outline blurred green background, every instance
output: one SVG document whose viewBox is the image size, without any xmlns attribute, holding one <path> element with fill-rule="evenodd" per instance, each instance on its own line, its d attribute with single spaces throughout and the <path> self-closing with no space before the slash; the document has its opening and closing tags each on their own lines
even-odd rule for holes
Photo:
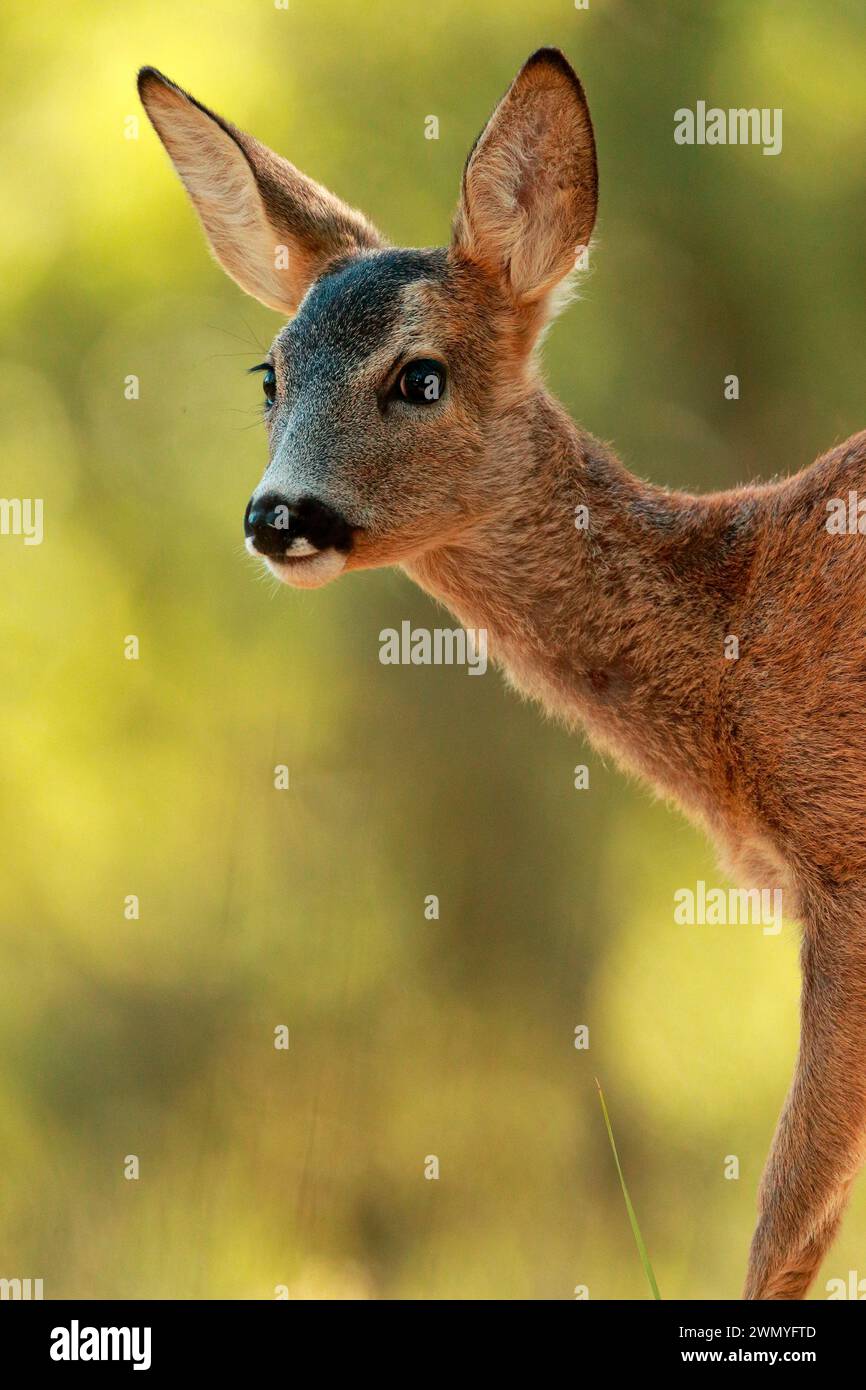
<svg viewBox="0 0 866 1390">
<path fill-rule="evenodd" d="M 547 379 L 575 416 L 647 478 L 700 490 L 797 469 L 863 424 L 866 23 L 860 3 L 596 0 L 582 13 L 568 0 L 401 5 L 394 0 L 263 0 L 48 6 L 17 1 L 4 7 L 0 90 L 3 233 L 0 495 L 45 498 L 45 544 L 0 537 L 0 756 L 3 782 L 0 971 L 0 1277 L 43 1277 L 46 1297 L 270 1297 L 281 1283 L 297 1298 L 570 1298 L 580 1284 L 595 1298 L 646 1298 L 592 1079 L 602 1078 L 629 1185 L 664 1297 L 738 1296 L 760 1171 L 793 1064 L 797 1027 L 797 928 L 766 939 L 757 927 L 676 927 L 674 889 L 724 880 L 700 834 L 487 675 L 378 664 L 382 627 L 442 622 L 433 606 L 396 571 L 354 576 L 318 594 L 279 590 L 242 551 L 242 511 L 266 461 L 258 379 L 246 379 L 280 322 L 240 293 L 209 259 L 191 209 L 135 98 L 134 71 L 149 62 L 362 208 L 400 245 L 444 242 L 466 150 L 521 61 L 543 42 L 562 46 L 584 78 L 598 135 L 602 198 L 593 273 L 546 343 Z M 673 111 L 696 103 L 784 108 L 784 152 L 768 159 L 756 147 L 682 148 L 673 143 Z M 814 1290 L 862 1265 L 866 1194 L 862 1185 Z M 273 789 L 274 764 L 289 764 L 290 790 Z M 740 401 L 722 398 L 727 373 L 740 375 Z M 440 896 L 440 921 L 424 920 L 424 896 Z M 573 789 L 573 768 L 588 763 L 590 790 Z M 140 660 L 124 660 L 125 635 L 139 635 Z M 290 1027 L 290 1051 L 273 1049 L 276 1025 Z M 125 1155 L 139 1155 L 141 1179 L 124 1179 Z M 573 1047 L 576 1025 L 590 1026 L 590 1050 Z M 424 139 L 426 115 L 440 117 L 440 140 Z M 126 375 L 140 377 L 140 400 L 124 399 Z M 739 1156 L 740 1180 L 724 1179 L 725 1156 Z M 140 895 L 140 921 L 123 917 L 130 893 Z M 423 1178 L 428 1154 L 440 1159 L 440 1181 Z"/>
</svg>

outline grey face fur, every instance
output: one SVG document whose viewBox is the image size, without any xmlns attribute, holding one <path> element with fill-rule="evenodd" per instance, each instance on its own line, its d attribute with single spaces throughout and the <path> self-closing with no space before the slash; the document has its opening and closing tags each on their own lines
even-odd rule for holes
<svg viewBox="0 0 866 1390">
<path fill-rule="evenodd" d="M 277 335 L 270 353 L 277 384 L 276 400 L 266 411 L 270 461 L 250 505 L 280 498 L 290 507 L 310 503 L 330 510 L 351 527 L 353 566 L 382 562 L 378 552 L 386 538 L 392 560 L 422 544 L 435 517 L 436 532 L 441 535 L 443 521 L 460 510 L 452 460 L 457 440 L 469 454 L 477 447 L 475 412 L 466 411 L 468 432 L 453 431 L 462 414 L 458 398 L 465 387 L 453 317 L 446 310 L 451 284 L 446 250 L 382 250 L 340 261 L 312 285 L 293 320 Z M 447 369 L 446 386 L 440 400 L 420 407 L 403 399 L 397 387 L 402 368 L 417 358 L 435 359 Z M 273 572 L 289 582 L 327 582 L 338 560 L 314 565 L 300 539 L 283 557 L 267 557 Z M 305 559 L 303 570 L 291 560 Z"/>
<path fill-rule="evenodd" d="M 278 383 L 278 398 L 268 413 L 271 461 L 255 495 L 275 491 L 292 499 L 311 494 L 328 505 L 338 507 L 353 526 L 369 526 L 373 520 L 376 501 L 362 454 L 388 452 L 398 403 L 385 400 L 394 358 L 412 350 L 411 333 L 399 330 L 405 288 L 444 277 L 444 252 L 388 251 L 345 263 L 317 281 L 305 297 L 294 320 L 280 331 L 270 351 Z M 378 436 L 378 448 L 371 447 L 370 432 Z"/>
</svg>

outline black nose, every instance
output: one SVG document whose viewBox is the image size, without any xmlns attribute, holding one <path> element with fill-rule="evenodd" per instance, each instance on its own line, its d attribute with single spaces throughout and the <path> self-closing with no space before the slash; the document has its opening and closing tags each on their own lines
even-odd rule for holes
<svg viewBox="0 0 866 1390">
<path fill-rule="evenodd" d="M 250 500 L 246 510 L 244 522 L 245 537 L 251 539 L 254 547 L 260 554 L 272 557 L 283 555 L 296 539 L 303 539 L 319 550 L 334 548 L 340 551 L 349 551 L 352 541 L 352 528 L 344 518 L 328 505 L 313 498 L 302 498 L 293 502 L 275 492 Z"/>
</svg>

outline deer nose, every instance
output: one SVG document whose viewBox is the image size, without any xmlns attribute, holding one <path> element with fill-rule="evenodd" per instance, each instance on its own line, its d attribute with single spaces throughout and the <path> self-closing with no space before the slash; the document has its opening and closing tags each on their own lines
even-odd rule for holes
<svg viewBox="0 0 866 1390">
<path fill-rule="evenodd" d="M 346 552 L 351 548 L 353 528 L 335 509 L 315 498 L 307 497 L 292 501 L 278 493 L 268 493 L 251 499 L 247 507 L 244 520 L 245 537 L 255 551 L 265 556 L 274 557 L 311 548 L 321 551 L 332 548 Z M 306 547 L 296 545 L 298 541 L 307 543 Z"/>
</svg>

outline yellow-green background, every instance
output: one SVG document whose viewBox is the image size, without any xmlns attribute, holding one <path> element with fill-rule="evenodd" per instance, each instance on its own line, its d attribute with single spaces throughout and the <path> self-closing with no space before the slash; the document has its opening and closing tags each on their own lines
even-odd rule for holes
<svg viewBox="0 0 866 1390">
<path fill-rule="evenodd" d="M 399 573 L 361 574 L 315 595 L 278 590 L 242 551 L 241 517 L 266 458 L 257 380 L 244 377 L 279 325 L 210 262 L 181 188 L 143 115 L 138 140 L 123 138 L 138 64 L 153 64 L 368 212 L 399 245 L 444 241 L 465 151 L 519 63 L 542 42 L 562 45 L 586 81 L 599 141 L 602 201 L 592 277 L 546 344 L 547 377 L 574 414 L 653 480 L 703 489 L 795 469 L 863 425 L 866 18 L 859 3 L 596 0 L 582 13 L 567 0 L 446 0 L 416 5 L 370 0 L 230 0 L 4 5 L 0 126 L 3 280 L 0 385 L 0 495 L 45 498 L 45 544 L 0 538 L 0 776 L 3 782 L 0 971 L 0 1277 L 43 1277 L 46 1297 L 271 1297 L 281 1283 L 297 1297 L 544 1298 L 648 1296 L 605 1138 L 593 1077 L 603 1080 L 630 1188 L 664 1296 L 698 1299 L 739 1294 L 760 1170 L 791 1069 L 796 1041 L 796 929 L 774 940 L 749 927 L 676 927 L 672 893 L 700 878 L 724 884 L 708 846 L 684 821 L 507 692 L 496 674 L 379 665 L 380 628 L 443 619 Z M 784 108 L 784 152 L 674 145 L 673 110 L 696 103 Z M 866 1192 L 861 1188 L 818 1282 L 866 1268 Z M 291 791 L 273 790 L 274 763 L 290 765 Z M 722 399 L 726 373 L 740 374 L 741 400 Z M 574 791 L 573 766 L 587 761 L 592 787 Z M 140 894 L 141 921 L 123 919 L 126 894 Z M 274 1051 L 273 1028 L 290 1026 L 290 1052 Z M 122 659 L 127 633 L 141 638 L 140 661 Z M 125 1154 L 141 1158 L 140 1181 L 123 1179 Z M 424 1181 L 425 1155 L 439 1155 L 441 1180 Z M 438 924 L 422 915 L 428 893 L 442 900 Z M 590 1025 L 590 1051 L 572 1047 L 579 1023 Z M 727 1154 L 740 1156 L 740 1181 L 723 1178 Z M 423 138 L 427 114 L 440 117 L 439 142 Z M 140 400 L 123 399 L 129 373 L 141 377 Z"/>
</svg>

